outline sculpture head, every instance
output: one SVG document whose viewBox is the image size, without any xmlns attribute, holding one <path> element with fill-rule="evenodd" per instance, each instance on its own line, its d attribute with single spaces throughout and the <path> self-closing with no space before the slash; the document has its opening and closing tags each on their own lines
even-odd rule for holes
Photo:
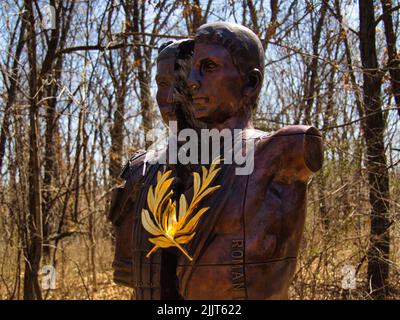
<svg viewBox="0 0 400 320">
<path fill-rule="evenodd" d="M 169 42 L 160 47 L 159 54 L 157 61 L 157 72 L 156 79 L 158 88 L 157 93 L 157 100 L 163 120 L 168 126 L 170 121 L 177 121 L 177 127 L 178 131 L 188 128 L 198 130 L 206 128 L 206 124 L 194 117 L 191 94 L 188 84 L 188 77 L 191 67 L 191 61 L 193 56 L 194 40 L 185 39 L 180 41 L 173 42 Z M 183 181 L 189 181 L 191 172 L 196 171 L 197 166 L 190 163 L 184 166 L 179 161 L 177 165 L 169 164 L 170 166 L 174 166 L 177 174 L 174 181 L 173 186 L 175 200 L 179 201 L 179 197 L 184 190 L 184 185 Z M 178 144 L 181 145 L 186 141 L 179 141 Z"/>
<path fill-rule="evenodd" d="M 178 48 L 178 43 L 171 41 L 160 46 L 159 50 L 159 54 L 157 58 L 157 72 L 156 76 L 157 90 L 156 98 L 160 111 L 163 121 L 167 124 L 171 121 L 176 120 L 175 106 L 174 101 L 175 73 L 174 69 L 175 65 L 175 59 Z"/>
<path fill-rule="evenodd" d="M 264 51 L 260 39 L 249 29 L 241 25 L 227 22 L 217 22 L 203 25 L 198 30 L 195 36 L 195 46 L 191 72 L 189 78 L 189 84 L 192 90 L 195 118 L 211 123 L 221 123 L 232 117 L 238 117 L 250 120 L 252 111 L 256 108 L 264 74 Z"/>
<path fill-rule="evenodd" d="M 156 80 L 158 88 L 156 97 L 163 120 L 168 125 L 168 121 L 178 121 L 178 131 L 185 128 L 202 129 L 207 125 L 194 118 L 191 94 L 188 84 L 188 76 L 190 71 L 193 54 L 194 44 L 194 40 L 188 39 L 178 41 L 170 41 L 162 45 L 159 50 L 159 55 L 157 59 L 157 71 Z"/>
</svg>

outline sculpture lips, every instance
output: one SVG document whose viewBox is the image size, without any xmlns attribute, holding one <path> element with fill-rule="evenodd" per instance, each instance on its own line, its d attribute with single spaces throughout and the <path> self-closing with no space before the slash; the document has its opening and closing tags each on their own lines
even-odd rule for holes
<svg viewBox="0 0 400 320">
<path fill-rule="evenodd" d="M 175 107 L 173 106 L 164 106 L 166 107 L 162 107 L 163 113 L 169 117 L 174 117 L 175 115 Z"/>
<path fill-rule="evenodd" d="M 194 97 L 193 100 L 193 104 L 195 108 L 195 111 L 196 113 L 205 111 L 207 109 L 207 105 L 209 101 L 209 98 L 205 97 Z"/>
<path fill-rule="evenodd" d="M 209 98 L 207 97 L 193 97 L 193 104 L 196 106 L 202 106 L 207 103 L 209 102 Z"/>
</svg>

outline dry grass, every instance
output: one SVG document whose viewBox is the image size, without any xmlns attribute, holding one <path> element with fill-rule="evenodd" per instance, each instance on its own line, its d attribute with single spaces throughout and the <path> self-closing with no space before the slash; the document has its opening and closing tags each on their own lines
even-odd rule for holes
<svg viewBox="0 0 400 320">
<path fill-rule="evenodd" d="M 344 188 L 326 199 L 328 208 L 331 208 L 329 225 L 324 228 L 319 215 L 317 205 L 319 201 L 316 185 L 312 184 L 309 191 L 309 207 L 295 277 L 289 292 L 290 299 L 370 299 L 370 292 L 366 279 L 367 260 L 365 256 L 368 245 L 369 223 L 368 206 L 360 206 L 360 201 L 355 201 L 349 189 Z M 132 289 L 116 285 L 112 279 L 112 268 L 113 250 L 110 233 L 106 231 L 110 224 L 103 219 L 99 219 L 96 235 L 95 256 L 96 281 L 94 278 L 93 271 L 89 263 L 90 243 L 84 234 L 78 234 L 61 241 L 57 254 L 57 272 L 56 289 L 44 293 L 45 299 L 132 299 Z M 19 262 L 22 270 L 18 272 L 18 253 L 16 243 L 1 241 L 0 246 L 0 299 L 23 299 L 23 260 L 22 255 Z M 399 265 L 400 257 L 398 217 L 393 216 L 395 222 L 391 230 L 390 283 L 391 292 L 387 299 L 400 299 L 400 269 Z M 342 269 L 346 265 L 353 265 L 357 270 L 357 289 L 349 291 L 343 290 L 341 285 L 343 276 Z M 396 188 L 393 193 L 399 193 Z M 16 286 L 19 279 L 20 285 Z M 15 237 L 3 237 L 11 239 Z M 348 197 L 346 201 L 342 199 Z"/>
</svg>

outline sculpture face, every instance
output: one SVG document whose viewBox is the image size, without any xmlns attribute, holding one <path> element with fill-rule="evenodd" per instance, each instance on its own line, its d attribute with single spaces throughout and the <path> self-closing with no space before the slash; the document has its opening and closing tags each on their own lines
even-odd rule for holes
<svg viewBox="0 0 400 320">
<path fill-rule="evenodd" d="M 173 97 L 174 96 L 175 76 L 174 68 L 175 60 L 174 58 L 167 58 L 159 61 L 157 65 L 157 76 L 156 74 L 157 90 L 156 99 L 164 122 L 168 125 L 169 121 L 176 121 L 175 105 Z"/>
<path fill-rule="evenodd" d="M 209 123 L 221 123 L 239 113 L 241 109 L 242 99 L 242 92 L 244 84 L 243 78 L 234 64 L 231 55 L 223 46 L 216 44 L 196 43 L 192 65 L 188 83 L 192 90 L 195 117 Z"/>
</svg>

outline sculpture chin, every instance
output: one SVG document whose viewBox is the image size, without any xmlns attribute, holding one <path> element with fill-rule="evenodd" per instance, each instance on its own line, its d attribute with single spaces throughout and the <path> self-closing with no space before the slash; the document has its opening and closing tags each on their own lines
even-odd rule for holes
<svg viewBox="0 0 400 320">
<path fill-rule="evenodd" d="M 202 107 L 195 107 L 194 111 L 194 115 L 196 119 L 204 121 L 207 121 L 209 119 L 209 115 L 208 108 L 204 106 L 200 106 Z"/>
</svg>

